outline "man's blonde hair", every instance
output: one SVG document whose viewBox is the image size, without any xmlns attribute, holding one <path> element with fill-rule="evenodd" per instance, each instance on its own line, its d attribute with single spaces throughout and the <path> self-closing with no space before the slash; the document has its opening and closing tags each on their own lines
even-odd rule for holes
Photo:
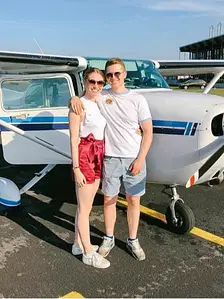
<svg viewBox="0 0 224 299">
<path fill-rule="evenodd" d="M 126 70 L 124 62 L 122 61 L 123 60 L 117 57 L 115 57 L 110 59 L 106 62 L 105 69 L 106 71 L 107 67 L 108 67 L 115 64 L 119 64 L 124 68 L 122 69 Z"/>
</svg>

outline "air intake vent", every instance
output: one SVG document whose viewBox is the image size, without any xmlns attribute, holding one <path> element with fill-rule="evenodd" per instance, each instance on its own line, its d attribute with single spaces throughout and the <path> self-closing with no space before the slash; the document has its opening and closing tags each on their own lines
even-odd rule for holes
<svg viewBox="0 0 224 299">
<path fill-rule="evenodd" d="M 222 136 L 224 135 L 223 132 L 223 114 L 218 114 L 220 115 L 215 116 L 212 121 L 211 127 L 212 131 L 212 134 L 215 136 Z"/>
</svg>

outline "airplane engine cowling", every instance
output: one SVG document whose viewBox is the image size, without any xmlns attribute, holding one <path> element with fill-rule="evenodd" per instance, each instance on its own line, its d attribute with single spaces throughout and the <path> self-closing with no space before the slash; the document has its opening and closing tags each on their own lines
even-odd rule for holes
<svg viewBox="0 0 224 299">
<path fill-rule="evenodd" d="M 221 98 L 222 102 L 216 101 L 212 106 L 207 108 L 205 115 L 201 123 L 198 138 L 198 147 L 200 159 L 200 164 L 201 164 L 198 168 L 198 175 L 197 184 L 205 182 L 209 182 L 217 184 L 223 181 L 224 161 L 224 104 L 223 98 Z M 220 100 L 220 97 L 216 97 Z"/>
<path fill-rule="evenodd" d="M 14 207 L 20 205 L 21 202 L 20 199 L 21 198 L 20 193 L 18 188 L 14 182 L 6 178 L 0 177 L 0 204 L 11 207 Z"/>
<path fill-rule="evenodd" d="M 203 169 L 203 174 L 197 179 L 197 183 L 203 183 L 209 181 L 218 175 L 219 179 L 224 169 L 224 154 L 219 157 L 210 163 L 210 159 L 224 144 L 224 98 L 218 96 L 199 93 L 189 93 L 178 91 L 161 92 L 149 93 L 141 91 L 148 103 L 152 115 L 153 123 L 153 140 L 152 145 L 146 159 L 147 165 L 148 181 L 157 183 L 157 182 L 169 185 L 181 185 L 185 186 L 189 179 L 194 174 L 208 161 L 206 169 Z"/>
</svg>

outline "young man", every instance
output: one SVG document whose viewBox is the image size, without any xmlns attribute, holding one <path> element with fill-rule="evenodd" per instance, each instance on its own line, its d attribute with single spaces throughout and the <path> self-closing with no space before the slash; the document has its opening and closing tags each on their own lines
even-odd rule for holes
<svg viewBox="0 0 224 299">
<path fill-rule="evenodd" d="M 110 251 L 115 245 L 114 230 L 116 219 L 116 206 L 117 198 L 120 190 L 121 180 L 125 188 L 126 198 L 128 203 L 127 214 L 128 227 L 129 237 L 126 244 L 127 248 L 138 261 L 145 260 L 145 254 L 139 243 L 137 236 L 140 214 L 140 197 L 145 193 L 146 175 L 146 166 L 145 159 L 152 142 L 152 125 L 151 114 L 145 98 L 137 92 L 126 89 L 124 82 L 127 75 L 124 63 L 120 58 L 113 58 L 107 61 L 105 68 L 105 72 L 106 78 L 112 89 L 103 90 L 98 103 L 101 112 L 106 119 L 107 123 L 105 131 L 105 152 L 102 189 L 104 196 L 104 214 L 106 234 L 99 249 L 99 253 L 104 257 L 108 255 Z M 72 108 L 77 114 L 81 113 L 81 102 L 76 97 L 70 100 Z M 142 130 L 142 136 L 139 132 L 139 124 Z"/>
</svg>

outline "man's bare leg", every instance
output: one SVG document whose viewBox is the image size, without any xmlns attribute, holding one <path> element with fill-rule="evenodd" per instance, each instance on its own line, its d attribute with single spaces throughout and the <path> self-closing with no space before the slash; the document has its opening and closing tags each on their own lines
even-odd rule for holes
<svg viewBox="0 0 224 299">
<path fill-rule="evenodd" d="M 104 215 L 105 227 L 106 235 L 109 236 L 113 236 L 114 234 L 114 230 L 116 219 L 116 211 L 117 195 L 116 195 L 112 197 L 110 196 L 104 196 Z"/>
<path fill-rule="evenodd" d="M 128 229 L 129 233 L 129 238 L 134 239 L 137 237 L 137 233 L 139 224 L 140 212 L 140 196 L 133 196 L 126 194 L 126 198 L 128 203 L 127 214 Z"/>
<path fill-rule="evenodd" d="M 141 261 L 145 259 L 145 255 L 144 251 L 139 243 L 139 241 L 137 237 L 138 228 L 139 224 L 140 212 L 140 198 L 141 197 L 137 196 L 126 195 L 127 200 L 128 204 L 127 215 L 128 227 L 129 233 L 129 237 L 127 240 L 126 246 L 127 248 L 131 253 L 134 257 L 136 260 Z"/>
<path fill-rule="evenodd" d="M 105 257 L 110 253 L 111 249 L 115 246 L 114 235 L 114 230 L 116 219 L 116 209 L 117 195 L 112 197 L 110 196 L 105 196 L 104 199 L 104 216 L 105 224 L 106 236 L 104 236 L 103 241 L 99 249 L 99 254 L 100 254 L 104 257 Z"/>
</svg>

